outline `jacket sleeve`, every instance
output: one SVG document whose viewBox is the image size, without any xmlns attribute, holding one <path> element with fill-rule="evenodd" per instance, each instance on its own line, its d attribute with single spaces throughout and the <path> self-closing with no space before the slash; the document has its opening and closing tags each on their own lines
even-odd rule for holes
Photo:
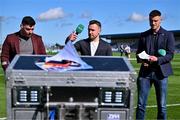
<svg viewBox="0 0 180 120">
<path fill-rule="evenodd" d="M 165 39 L 166 41 L 166 54 L 167 55 L 158 57 L 158 64 L 160 65 L 170 62 L 173 58 L 175 49 L 174 45 L 175 43 L 175 39 L 173 33 L 169 32 L 168 32 Z"/>
<path fill-rule="evenodd" d="M 108 45 L 107 52 L 107 56 L 112 56 L 112 49 L 110 45 Z"/>
<path fill-rule="evenodd" d="M 1 59 L 1 64 L 4 71 L 5 71 L 8 66 L 10 63 L 10 43 L 7 41 L 9 41 L 9 37 L 7 36 L 2 46 Z"/>
<path fill-rule="evenodd" d="M 147 60 L 143 60 L 138 57 L 138 54 L 145 50 L 144 48 L 145 46 L 145 42 L 142 32 L 138 41 L 138 45 L 136 53 L 137 63 L 149 62 Z M 142 46 L 143 46 L 143 47 L 142 48 Z"/>
<path fill-rule="evenodd" d="M 40 38 L 38 47 L 39 46 L 41 46 L 37 48 L 39 48 L 39 53 L 37 54 L 46 54 L 46 52 L 45 47 L 41 36 Z"/>
<path fill-rule="evenodd" d="M 44 44 L 41 36 L 35 35 L 33 35 L 32 38 L 33 47 L 34 51 L 34 54 L 46 54 L 46 52 Z"/>
</svg>

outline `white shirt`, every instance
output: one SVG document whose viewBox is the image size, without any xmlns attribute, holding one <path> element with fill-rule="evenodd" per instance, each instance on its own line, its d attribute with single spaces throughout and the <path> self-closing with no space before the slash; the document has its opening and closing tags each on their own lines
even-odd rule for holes
<svg viewBox="0 0 180 120">
<path fill-rule="evenodd" d="M 94 56 L 98 47 L 99 43 L 99 40 L 95 41 L 91 41 L 90 43 L 91 55 L 92 56 Z"/>
<path fill-rule="evenodd" d="M 130 47 L 128 45 L 127 47 L 126 45 L 125 50 L 127 53 L 131 53 Z"/>
</svg>

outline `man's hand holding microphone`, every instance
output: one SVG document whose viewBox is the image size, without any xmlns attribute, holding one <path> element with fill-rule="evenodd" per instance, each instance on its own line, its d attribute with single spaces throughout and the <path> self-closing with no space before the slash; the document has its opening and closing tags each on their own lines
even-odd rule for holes
<svg viewBox="0 0 180 120">
<path fill-rule="evenodd" d="M 79 34 L 83 31 L 84 27 L 82 24 L 79 24 L 74 32 L 73 32 L 68 36 L 68 40 L 71 40 L 72 42 L 76 40 L 78 35 Z"/>
</svg>

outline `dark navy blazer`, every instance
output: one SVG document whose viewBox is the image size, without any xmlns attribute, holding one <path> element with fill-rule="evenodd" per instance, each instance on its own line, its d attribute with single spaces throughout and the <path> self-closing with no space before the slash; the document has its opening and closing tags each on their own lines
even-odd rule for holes
<svg viewBox="0 0 180 120">
<path fill-rule="evenodd" d="M 77 51 L 80 52 L 81 55 L 87 56 L 91 56 L 90 43 L 90 39 L 86 38 L 88 39 L 84 39 L 76 42 L 74 45 Z M 112 50 L 110 44 L 101 39 L 100 38 L 98 47 L 95 53 L 95 56 L 112 56 Z M 68 40 L 68 37 L 65 42 L 66 44 Z"/>
<path fill-rule="evenodd" d="M 172 60 L 174 55 L 174 51 L 175 47 L 174 48 L 175 39 L 173 33 L 167 31 L 161 27 L 157 34 L 158 34 L 157 43 L 156 47 L 157 47 L 155 52 L 155 56 L 158 57 L 158 61 L 155 63 L 156 67 L 156 72 L 157 76 L 162 77 L 167 77 L 172 74 L 173 74 L 173 72 L 170 61 Z M 141 34 L 140 39 L 138 44 L 138 48 L 136 54 L 141 53 L 143 51 L 144 51 L 148 54 L 151 55 L 151 50 L 150 46 L 152 38 L 152 30 L 150 29 L 142 33 Z M 150 68 L 149 70 L 149 67 L 142 66 L 144 65 L 142 64 L 139 72 L 139 76 L 146 77 L 150 73 L 152 72 Z M 159 55 L 158 52 L 159 49 L 163 49 L 166 50 L 166 55 L 164 56 Z M 141 62 L 143 61 L 139 59 L 137 55 L 137 62 Z M 147 62 L 148 64 L 148 61 L 144 61 L 142 62 Z"/>
<path fill-rule="evenodd" d="M 101 39 L 100 39 L 98 47 L 95 53 L 95 56 L 112 56 L 112 50 L 110 45 L 106 42 Z M 88 39 L 83 39 L 85 40 L 81 40 L 75 43 L 75 47 L 77 50 L 78 51 L 82 54 L 80 55 L 86 55 L 91 56 L 90 44 L 90 40 Z"/>
</svg>

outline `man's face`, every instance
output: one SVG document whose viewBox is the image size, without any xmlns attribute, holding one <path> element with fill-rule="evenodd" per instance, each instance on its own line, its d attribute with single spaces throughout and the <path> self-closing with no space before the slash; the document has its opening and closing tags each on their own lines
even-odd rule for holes
<svg viewBox="0 0 180 120">
<path fill-rule="evenodd" d="M 88 35 L 91 40 L 93 40 L 98 37 L 99 37 L 100 33 L 101 30 L 99 26 L 95 24 L 92 24 L 88 26 Z"/>
<path fill-rule="evenodd" d="M 161 21 L 161 16 L 153 16 L 155 17 L 150 17 L 149 20 L 151 28 L 153 31 L 158 31 L 160 27 Z"/>
<path fill-rule="evenodd" d="M 34 30 L 34 26 L 26 25 L 21 25 L 21 34 L 26 37 L 31 37 L 32 34 Z"/>
</svg>

